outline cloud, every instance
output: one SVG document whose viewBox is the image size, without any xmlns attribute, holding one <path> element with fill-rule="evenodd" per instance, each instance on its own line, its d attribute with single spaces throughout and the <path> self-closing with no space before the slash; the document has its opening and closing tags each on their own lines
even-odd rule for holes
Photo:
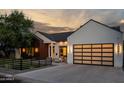
<svg viewBox="0 0 124 93">
<path fill-rule="evenodd" d="M 73 31 L 74 29 L 73 28 L 65 27 L 57 27 L 51 26 L 47 23 L 34 22 L 34 31 L 39 31 L 49 33 L 57 33 L 64 32 Z"/>
<path fill-rule="evenodd" d="M 49 32 L 58 32 L 63 30 L 64 31 L 69 31 L 74 28 L 76 29 L 77 28 L 81 26 L 79 25 L 83 25 L 86 22 L 91 19 L 93 19 L 95 20 L 111 26 L 121 25 L 120 24 L 121 20 L 124 20 L 124 10 L 122 9 L 111 9 L 113 10 L 109 9 L 105 10 L 106 9 L 27 9 L 29 10 L 24 9 L 23 10 L 19 10 L 19 11 L 23 11 L 26 15 L 27 16 L 33 20 L 37 22 L 39 22 L 43 25 L 40 26 L 36 28 L 40 29 L 38 28 L 40 27 L 41 30 L 45 31 L 45 30 Z M 2 9 L 4 10 L 0 10 L 3 14 L 3 12 L 10 13 L 11 10 L 6 10 Z"/>
</svg>

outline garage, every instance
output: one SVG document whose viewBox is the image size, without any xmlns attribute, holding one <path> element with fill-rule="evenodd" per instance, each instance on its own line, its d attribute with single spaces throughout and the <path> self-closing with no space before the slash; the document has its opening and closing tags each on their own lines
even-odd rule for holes
<svg viewBox="0 0 124 93">
<path fill-rule="evenodd" d="M 73 47 L 74 52 L 73 53 L 73 62 L 76 64 L 89 64 L 94 65 L 113 66 L 114 64 L 114 44 L 74 44 Z"/>
<path fill-rule="evenodd" d="M 68 47 L 67 62 L 69 64 L 81 64 L 103 66 L 122 67 L 123 65 L 123 39 L 122 41 L 123 36 L 122 32 L 119 30 L 113 29 L 113 28 L 109 26 L 99 22 L 91 19 L 92 20 L 90 20 L 81 26 L 67 38 L 68 43 Z"/>
</svg>

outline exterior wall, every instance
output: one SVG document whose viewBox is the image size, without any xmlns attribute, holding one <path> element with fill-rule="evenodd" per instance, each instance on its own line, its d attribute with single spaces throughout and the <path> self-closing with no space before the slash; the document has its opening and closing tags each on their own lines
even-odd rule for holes
<svg viewBox="0 0 124 93">
<path fill-rule="evenodd" d="M 123 41 L 124 39 L 124 31 L 123 33 Z"/>
<path fill-rule="evenodd" d="M 68 49 L 69 49 L 67 57 L 67 61 L 69 64 L 73 64 L 73 44 L 87 44 L 102 43 L 114 43 L 114 44 L 116 47 L 118 43 L 122 45 L 123 41 L 122 38 L 122 33 L 116 31 L 107 27 L 97 23 L 93 21 L 91 21 L 89 22 L 77 31 L 70 36 L 68 38 Z M 122 67 L 123 61 L 123 53 L 122 53 L 118 55 L 118 54 L 114 52 L 114 66 L 117 67 Z"/>
<path fill-rule="evenodd" d="M 46 59 L 48 56 L 48 44 L 42 43 L 40 43 L 39 48 L 39 53 L 40 59 Z"/>
</svg>

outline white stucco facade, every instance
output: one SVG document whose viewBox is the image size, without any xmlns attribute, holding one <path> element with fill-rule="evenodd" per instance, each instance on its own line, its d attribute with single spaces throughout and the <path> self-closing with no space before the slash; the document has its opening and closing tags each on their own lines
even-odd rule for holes
<svg viewBox="0 0 124 93">
<path fill-rule="evenodd" d="M 103 25 L 103 24 L 98 23 L 92 20 L 90 20 L 90 21 L 75 32 L 69 36 L 67 40 L 68 42 L 68 47 L 69 51 L 68 49 L 67 61 L 69 64 L 73 64 L 73 45 L 76 44 L 89 44 L 104 43 L 114 43 L 114 48 L 116 48 L 117 44 L 120 44 L 122 46 L 123 44 L 123 34 L 121 32 L 117 31 L 114 30 L 108 27 Z M 114 53 L 114 67 L 122 67 L 123 61 L 123 57 L 122 48 L 121 46 L 121 53 L 117 54 L 115 50 Z"/>
</svg>

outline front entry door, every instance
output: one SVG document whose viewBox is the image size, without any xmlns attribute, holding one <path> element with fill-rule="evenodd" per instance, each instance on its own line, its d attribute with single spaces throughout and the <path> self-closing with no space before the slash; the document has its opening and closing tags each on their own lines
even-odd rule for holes
<svg viewBox="0 0 124 93">
<path fill-rule="evenodd" d="M 59 55 L 60 53 L 60 57 L 64 63 L 65 61 L 66 63 L 67 57 L 67 46 L 60 46 L 59 51 L 60 51 Z"/>
</svg>

